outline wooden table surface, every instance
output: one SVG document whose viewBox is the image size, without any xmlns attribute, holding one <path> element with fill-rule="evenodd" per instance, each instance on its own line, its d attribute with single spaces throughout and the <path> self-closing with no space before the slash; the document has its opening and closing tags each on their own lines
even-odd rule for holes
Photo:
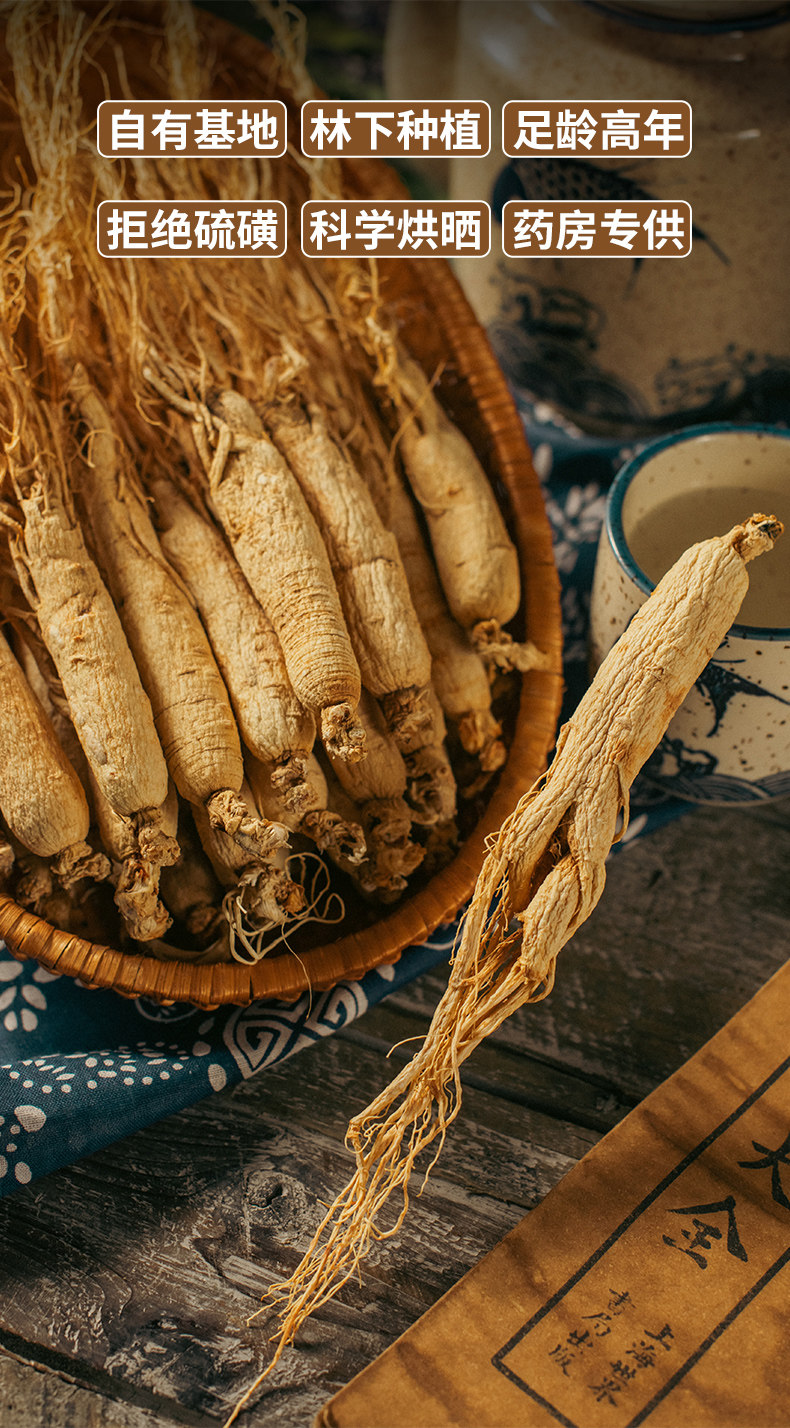
<svg viewBox="0 0 790 1428">
<path fill-rule="evenodd" d="M 384 1085 L 408 1048 L 386 1055 L 392 1044 L 423 1032 L 444 979 L 435 971 L 392 996 L 343 1033 L 244 1083 L 15 1194 L 0 1205 L 0 1424 L 5 1428 L 219 1424 L 267 1358 L 266 1328 L 244 1326 L 268 1285 L 295 1265 L 326 1201 L 346 1182 L 351 1161 L 342 1143 L 346 1122 Z M 702 809 L 619 852 L 610 864 L 607 888 L 594 917 L 561 955 L 555 991 L 547 1001 L 516 1016 L 467 1063 L 463 1108 L 424 1195 L 415 1201 L 398 1240 L 380 1245 L 363 1278 L 311 1320 L 241 1424 L 289 1428 L 310 1424 L 320 1405 L 399 1335 L 528 1212 L 601 1136 L 724 1024 L 785 960 L 790 926 L 790 801 L 750 810 Z M 391 1428 L 403 1428 L 394 1405 Z"/>
</svg>

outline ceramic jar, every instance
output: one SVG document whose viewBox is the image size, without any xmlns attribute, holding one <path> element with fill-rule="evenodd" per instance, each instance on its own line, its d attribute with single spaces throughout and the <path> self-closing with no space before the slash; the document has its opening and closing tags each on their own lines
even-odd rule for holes
<svg viewBox="0 0 790 1428">
<path fill-rule="evenodd" d="M 766 1 L 622 0 L 484 0 L 396 0 L 388 43 L 388 88 L 392 98 L 485 98 L 492 106 L 493 143 L 487 159 L 456 155 L 446 167 L 451 197 L 487 198 L 496 214 L 503 198 L 685 198 L 691 205 L 695 228 L 692 254 L 683 259 L 505 258 L 495 222 L 490 257 L 458 260 L 457 271 L 477 314 L 486 324 L 506 373 L 516 384 L 553 403 L 587 432 L 649 434 L 699 420 L 727 418 L 773 422 L 790 416 L 790 283 L 787 275 L 790 220 L 790 145 L 787 141 L 790 43 L 790 5 Z M 693 110 L 693 149 L 687 158 L 508 159 L 502 155 L 499 117 L 505 100 L 688 100 Z"/>
<path fill-rule="evenodd" d="M 590 617 L 591 672 L 596 669 L 654 586 L 646 571 L 657 560 L 653 575 L 657 580 L 688 544 L 728 530 L 754 513 L 779 516 L 790 527 L 790 432 L 750 425 L 708 424 L 652 441 L 620 470 L 610 491 L 596 562 Z M 699 803 L 749 803 L 790 795 L 790 557 L 787 528 L 774 549 L 749 566 L 750 586 L 739 617 L 670 724 L 644 772 L 663 792 Z M 739 623 L 746 618 L 762 620 L 761 624 Z"/>
</svg>

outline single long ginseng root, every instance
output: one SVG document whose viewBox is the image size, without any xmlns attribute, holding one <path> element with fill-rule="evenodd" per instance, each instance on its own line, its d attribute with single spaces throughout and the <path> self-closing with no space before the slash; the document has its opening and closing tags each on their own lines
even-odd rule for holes
<svg viewBox="0 0 790 1428">
<path fill-rule="evenodd" d="M 430 724 L 427 687 L 431 676 L 431 657 L 415 611 L 395 537 L 384 528 L 366 484 L 339 445 L 332 440 L 322 413 L 314 403 L 307 408 L 293 400 L 269 403 L 261 418 L 288 462 L 324 538 L 336 580 L 341 605 L 365 688 L 380 701 L 382 712 L 397 744 L 402 749 L 426 735 Z"/>
<path fill-rule="evenodd" d="M 243 774 L 241 746 L 228 695 L 198 614 L 164 558 L 145 503 L 119 453 L 108 410 L 92 386 L 84 367 L 75 367 L 70 392 L 90 433 L 87 458 L 77 474 L 75 482 L 143 683 L 150 700 L 157 730 L 173 781 L 183 799 L 205 807 L 212 822 L 262 862 L 286 842 L 286 829 L 254 818 L 239 795 Z"/>
<path fill-rule="evenodd" d="M 492 713 L 490 685 L 483 660 L 466 633 L 451 616 L 435 568 L 426 548 L 412 502 L 398 473 L 391 469 L 386 495 L 389 526 L 396 538 L 414 602 L 432 658 L 431 679 L 444 712 L 457 727 L 461 745 L 468 753 L 478 756 L 481 770 L 489 775 L 502 767 L 506 758 L 501 726 Z"/>
<path fill-rule="evenodd" d="M 525 671 L 546 666 L 546 658 L 532 643 L 517 644 L 502 627 L 516 615 L 520 599 L 518 558 L 490 484 L 469 441 L 444 412 L 419 364 L 396 349 L 390 394 L 402 418 L 407 402 L 413 406 L 402 426 L 399 449 L 408 481 L 425 515 L 442 586 L 453 615 L 469 634 L 474 646 L 486 660 L 506 670 L 513 668 Z"/>
<path fill-rule="evenodd" d="M 635 776 L 658 744 L 670 720 L 735 619 L 748 585 L 746 562 L 770 548 L 783 529 L 777 518 L 757 515 L 725 535 L 690 547 L 660 583 L 607 657 L 570 721 L 562 728 L 551 770 L 522 799 L 491 844 L 464 921 L 447 989 L 438 1006 L 421 1049 L 389 1085 L 350 1125 L 347 1138 L 357 1157 L 355 1175 L 330 1208 L 295 1274 L 268 1296 L 280 1305 L 281 1325 L 273 1360 L 228 1418 L 226 1428 L 280 1358 L 309 1314 L 339 1292 L 375 1241 L 395 1235 L 407 1211 L 409 1179 L 419 1153 L 444 1136 L 461 1105 L 460 1067 L 477 1045 L 521 1005 L 542 999 L 552 988 L 557 954 L 597 904 L 605 883 L 605 857 L 628 820 L 628 791 Z M 376 1223 L 395 1192 L 401 1195 L 394 1225 L 384 1230 Z"/>
</svg>

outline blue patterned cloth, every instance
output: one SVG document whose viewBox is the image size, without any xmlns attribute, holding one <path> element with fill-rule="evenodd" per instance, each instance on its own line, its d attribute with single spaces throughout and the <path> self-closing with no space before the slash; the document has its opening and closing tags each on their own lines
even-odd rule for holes
<svg viewBox="0 0 790 1428">
<path fill-rule="evenodd" d="M 341 982 L 328 992 L 302 996 L 296 1003 L 258 1002 L 247 1008 L 226 1008 L 210 1013 L 182 1005 L 164 1007 L 143 998 L 130 1003 L 112 992 L 88 991 L 69 977 L 57 977 L 32 962 L 15 962 L 0 943 L 0 1039 L 5 1063 L 0 1068 L 0 1195 L 81 1157 L 286 1058 L 347 1025 L 390 992 L 450 956 L 455 927 L 439 929 L 424 946 L 410 949 L 396 964 L 370 972 L 358 982 Z"/>
<path fill-rule="evenodd" d="M 324 994 L 302 996 L 296 1003 L 259 1002 L 246 1009 L 226 1008 L 210 1013 L 182 1005 L 165 1008 L 143 998 L 130 1002 L 110 992 L 89 991 L 69 977 L 57 977 L 31 962 L 19 963 L 0 945 L 0 1196 L 274 1064 L 342 1028 L 388 994 L 449 957 L 457 927 L 452 924 L 438 929 L 425 945 L 408 949 L 395 965 L 370 972 L 358 982 L 343 982 Z M 607 488 L 614 473 L 634 448 L 583 436 L 543 407 L 522 402 L 522 413 L 538 471 L 544 486 L 562 586 L 566 688 L 565 717 L 586 688 L 586 639 L 589 592 Z M 686 806 L 675 801 L 654 802 L 636 786 L 626 842 L 676 816 Z"/>
</svg>

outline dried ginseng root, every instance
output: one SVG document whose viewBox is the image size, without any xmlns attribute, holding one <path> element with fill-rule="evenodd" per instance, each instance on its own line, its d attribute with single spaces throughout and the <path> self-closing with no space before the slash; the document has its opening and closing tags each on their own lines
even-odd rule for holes
<svg viewBox="0 0 790 1428">
<path fill-rule="evenodd" d="M 221 391 L 205 408 L 178 395 L 178 378 L 151 355 L 143 376 L 177 410 L 194 415 L 193 434 L 208 480 L 209 498 L 251 589 L 269 618 L 280 641 L 290 681 L 300 703 L 316 715 L 323 742 L 342 758 L 353 761 L 364 756 L 364 735 L 355 715 L 361 688 L 360 671 L 349 638 L 326 549 L 319 530 L 295 478 L 275 445 L 267 438 L 253 406 L 234 390 Z M 213 457 L 208 432 L 217 445 Z"/>
<path fill-rule="evenodd" d="M 212 822 L 259 860 L 265 860 L 287 841 L 284 828 L 253 817 L 239 794 L 243 777 L 241 746 L 229 699 L 197 612 L 163 556 L 146 507 L 120 463 L 117 444 L 107 410 L 81 367 L 76 367 L 70 391 L 90 432 L 88 459 L 77 479 L 83 506 L 145 688 L 150 699 L 157 730 L 173 782 L 182 798 L 195 805 L 204 805 Z"/>
<path fill-rule="evenodd" d="M 445 742 L 447 731 L 442 709 L 434 690 L 430 688 L 427 701 L 428 725 L 402 751 L 407 773 L 406 801 L 412 812 L 413 822 L 425 826 L 449 823 L 456 814 L 456 784 Z"/>
<path fill-rule="evenodd" d="M 84 790 L 89 789 L 90 767 L 75 731 L 54 665 L 38 633 L 37 626 L 34 630 L 26 623 L 16 622 L 6 630 L 10 644 L 30 686 L 54 728 L 58 741 L 79 778 Z"/>
<path fill-rule="evenodd" d="M 411 825 L 415 820 L 413 811 L 406 802 L 407 770 L 402 756 L 376 702 L 367 692 L 363 691 L 358 712 L 366 737 L 367 756 L 359 764 L 350 765 L 329 756 L 335 778 L 356 807 L 358 817 L 364 831 L 367 855 L 353 875 L 358 884 L 368 894 L 399 894 L 406 888 L 407 880 L 423 860 L 423 850 L 411 837 Z"/>
<path fill-rule="evenodd" d="M 227 943 L 227 922 L 223 915 L 221 906 L 225 890 L 217 878 L 202 848 L 192 819 L 186 816 L 180 819 L 179 834 L 180 856 L 177 863 L 163 870 L 160 882 L 160 894 L 168 912 L 201 954 L 223 937 Z M 155 955 L 174 957 L 180 955 L 178 948 L 172 947 L 164 954 L 159 946 L 153 949 Z M 184 960 L 193 960 L 193 951 L 183 951 Z M 216 960 L 231 960 L 228 947 L 227 956 Z M 173 935 L 171 941 L 178 941 Z"/>
<path fill-rule="evenodd" d="M 399 900 L 407 886 L 408 872 L 403 872 L 412 857 L 418 867 L 424 861 L 424 849 L 413 841 L 411 811 L 402 798 L 382 808 L 384 837 L 377 837 L 375 824 L 365 836 L 369 852 L 359 862 L 352 864 L 342 854 L 331 852 L 330 857 L 337 868 L 348 877 L 363 900 L 377 904 L 391 904 Z M 357 804 L 345 790 L 327 760 L 326 777 L 328 802 L 331 810 L 348 822 L 363 819 L 365 807 Z"/>
<path fill-rule="evenodd" d="M 42 639 L 56 669 L 75 730 L 96 781 L 115 813 L 144 825 L 158 826 L 158 811 L 167 796 L 168 776 L 151 709 L 117 612 L 64 497 L 63 468 L 55 424 L 36 404 L 17 371 L 15 388 L 7 393 L 12 414 L 7 425 L 17 430 L 17 441 L 6 453 L 10 476 L 17 497 L 18 521 L 11 521 L 11 550 L 22 587 L 37 618 Z"/>
<path fill-rule="evenodd" d="M 14 860 L 14 875 L 13 898 L 21 906 L 29 910 L 39 917 L 45 917 L 52 899 L 57 895 L 57 886 L 48 860 L 25 849 L 17 838 L 8 845 Z"/>
<path fill-rule="evenodd" d="M 270 403 L 263 411 L 263 422 L 292 469 L 326 543 L 351 641 L 360 668 L 363 685 L 378 699 L 386 721 L 399 748 L 413 745 L 428 728 L 430 720 L 427 701 L 432 660 L 415 611 L 395 538 L 385 529 L 366 484 L 337 443 L 332 440 L 322 414 L 314 404 L 306 409 L 295 401 Z"/>
<path fill-rule="evenodd" d="M 264 862 L 248 853 L 221 828 L 214 825 L 203 805 L 194 805 L 192 811 L 200 841 L 216 875 L 228 892 L 224 900 L 226 915 L 240 927 L 243 919 L 250 931 L 258 932 L 268 930 L 298 916 L 306 906 L 303 889 L 289 877 L 285 869 L 270 861 Z M 245 805 L 258 811 L 249 786 L 242 784 Z"/>
<path fill-rule="evenodd" d="M 396 538 L 414 602 L 431 656 L 431 680 L 445 715 L 456 727 L 463 750 L 477 758 L 483 773 L 490 774 L 502 767 L 506 758 L 501 726 L 492 712 L 490 683 L 484 663 L 465 632 L 451 616 L 431 558 L 425 545 L 412 502 L 399 477 L 394 474 L 388 488 L 389 524 Z"/>
<path fill-rule="evenodd" d="M 246 773 L 258 806 L 267 818 L 281 820 L 290 831 L 306 838 L 321 851 L 354 867 L 363 861 L 366 853 L 366 844 L 362 828 L 357 821 L 349 821 L 327 808 L 328 792 L 325 776 L 315 756 L 312 752 L 305 765 L 302 787 L 306 794 L 296 810 L 286 802 L 285 794 L 276 781 L 276 770 L 250 755 L 245 761 Z"/>
<path fill-rule="evenodd" d="M 441 581 L 450 609 L 483 657 L 504 669 L 516 668 L 522 671 L 544 667 L 546 658 L 530 643 L 516 644 L 502 627 L 516 615 L 521 598 L 518 558 L 490 484 L 469 441 L 445 413 L 418 363 L 396 350 L 389 389 L 401 422 L 399 449 L 409 483 L 425 515 Z"/>
<path fill-rule="evenodd" d="M 356 1155 L 357 1171 L 330 1208 L 295 1273 L 268 1296 L 280 1305 L 281 1328 L 271 1364 L 242 1398 L 227 1423 L 231 1423 L 294 1338 L 304 1320 L 355 1275 L 372 1242 L 395 1235 L 407 1213 L 409 1179 L 419 1153 L 443 1135 L 461 1107 L 460 1067 L 477 1045 L 519 1007 L 547 996 L 553 986 L 557 954 L 593 910 L 604 888 L 606 855 L 628 819 L 628 790 L 636 774 L 660 742 L 670 720 L 735 620 L 749 583 L 745 563 L 771 548 L 783 528 L 777 518 L 757 515 L 724 535 L 691 547 L 663 579 L 610 652 L 573 716 L 561 731 L 554 760 L 547 774 L 523 797 L 490 846 L 464 921 L 448 984 L 420 1051 L 371 1104 L 349 1124 L 348 1139 Z M 386 1204 L 398 1191 L 401 1197 L 394 1224 L 382 1230 L 377 1223 Z"/>
<path fill-rule="evenodd" d="M 88 876 L 96 881 L 107 877 L 110 870 L 107 858 L 95 852 L 86 841 L 91 819 L 86 796 L 78 777 L 60 745 L 50 720 L 30 687 L 4 636 L 0 631 L 0 705 L 4 714 L 0 722 L 0 809 L 10 831 L 32 854 L 51 860 L 53 870 L 65 887 Z"/>
<path fill-rule="evenodd" d="M 15 858 L 14 875 L 5 889 L 17 904 L 61 931 L 95 942 L 102 942 L 106 934 L 107 905 L 104 896 L 106 883 L 83 879 L 66 886 L 54 877 L 51 862 L 28 851 L 17 840 L 13 840 L 12 852 Z"/>
<path fill-rule="evenodd" d="M 44 646 L 27 629 L 24 637 L 15 639 L 15 650 L 30 685 L 52 724 L 59 742 L 89 795 L 103 849 L 112 860 L 111 880 L 115 890 L 115 902 L 131 936 L 139 941 L 162 935 L 170 921 L 158 898 L 158 883 L 161 868 L 174 862 L 179 857 L 177 802 L 173 786 L 160 808 L 146 811 L 142 818 L 125 818 L 116 812 L 106 798 L 79 743 L 57 680 L 56 672 Z"/>
<path fill-rule="evenodd" d="M 314 718 L 299 702 L 291 686 L 279 641 L 269 620 L 254 595 L 221 533 L 169 482 L 161 478 L 152 483 L 160 540 L 164 553 L 193 596 L 229 694 L 243 742 L 256 758 L 270 765 L 273 785 L 282 793 L 284 808 L 296 810 L 310 806 L 311 790 L 305 773 L 315 736 Z"/>
<path fill-rule="evenodd" d="M 175 787 L 171 785 L 167 798 L 159 810 L 157 823 L 147 822 L 138 829 L 135 820 L 123 818 L 115 812 L 105 798 L 93 775 L 89 770 L 93 806 L 103 847 L 113 860 L 114 900 L 129 935 L 139 942 L 163 937 L 172 919 L 159 898 L 159 885 L 162 866 L 173 864 L 179 856 L 178 831 L 178 803 Z"/>
</svg>

